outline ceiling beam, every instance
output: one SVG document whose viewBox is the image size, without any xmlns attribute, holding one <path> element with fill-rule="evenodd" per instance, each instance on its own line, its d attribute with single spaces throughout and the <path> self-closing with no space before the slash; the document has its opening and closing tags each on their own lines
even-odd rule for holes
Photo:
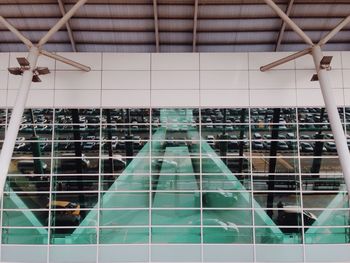
<svg viewBox="0 0 350 263">
<path fill-rule="evenodd" d="M 158 17 L 157 0 L 153 0 L 153 4 L 154 20 L 155 32 L 156 48 L 156 52 L 158 53 L 160 52 L 159 35 L 159 30 Z"/>
<path fill-rule="evenodd" d="M 197 34 L 198 14 L 198 4 L 199 0 L 195 0 L 194 7 L 194 13 L 193 30 L 193 50 L 191 51 L 196 52 L 196 48 Z"/>
<path fill-rule="evenodd" d="M 276 53 L 278 51 L 281 45 L 281 44 L 284 34 L 286 28 L 286 24 L 284 20 L 282 20 L 282 24 L 278 36 L 276 43 L 275 50 Z M 290 14 L 293 6 L 294 0 L 290 0 L 286 11 L 286 15 L 289 17 Z"/>
<path fill-rule="evenodd" d="M 73 52 L 77 52 L 76 44 L 74 39 L 72 30 L 68 20 L 65 25 L 66 25 L 67 32 L 70 40 Z M 60 11 L 63 17 L 66 13 L 65 8 L 63 3 L 62 0 L 57 0 L 58 2 Z"/>
</svg>

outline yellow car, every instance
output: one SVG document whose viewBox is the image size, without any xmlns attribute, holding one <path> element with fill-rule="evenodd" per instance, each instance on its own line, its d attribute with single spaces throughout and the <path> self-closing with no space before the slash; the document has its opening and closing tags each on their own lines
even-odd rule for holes
<svg viewBox="0 0 350 263">
<path fill-rule="evenodd" d="M 80 205 L 76 203 L 67 201 L 60 201 L 56 200 L 51 202 L 51 209 L 54 210 L 52 222 L 54 226 L 75 226 L 79 225 L 81 220 L 80 209 Z M 49 204 L 46 206 L 49 207 Z"/>
</svg>

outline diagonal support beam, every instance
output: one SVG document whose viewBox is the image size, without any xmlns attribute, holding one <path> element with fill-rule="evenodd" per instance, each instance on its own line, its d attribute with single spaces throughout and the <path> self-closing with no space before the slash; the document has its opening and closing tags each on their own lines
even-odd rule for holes
<svg viewBox="0 0 350 263">
<path fill-rule="evenodd" d="M 156 52 L 159 53 L 160 51 L 159 34 L 159 28 L 158 19 L 158 15 L 157 0 L 153 0 L 153 4 L 154 20 L 155 32 L 156 48 Z"/>
<path fill-rule="evenodd" d="M 44 50 L 40 50 L 40 54 L 41 54 L 59 61 L 77 68 L 83 71 L 88 72 L 92 69 L 91 68 L 82 64 L 69 59 L 64 57 L 57 54 L 54 54 L 50 52 Z"/>
<path fill-rule="evenodd" d="M 312 46 L 314 45 L 311 39 L 294 23 L 272 0 L 264 0 L 265 3 L 271 7 L 284 22 L 288 25 L 308 44 Z"/>
<path fill-rule="evenodd" d="M 275 51 L 278 51 L 280 47 L 284 34 L 286 26 L 286 22 L 283 20 L 282 19 L 282 23 L 276 44 L 275 49 Z M 290 0 L 286 11 L 286 15 L 289 17 L 290 14 L 294 3 L 294 0 Z"/>
<path fill-rule="evenodd" d="M 5 26 L 21 40 L 27 47 L 31 48 L 33 45 L 33 43 L 27 38 L 22 34 L 12 25 L 1 16 L 0 17 L 0 23 L 1 23 Z"/>
<path fill-rule="evenodd" d="M 272 0 L 264 0 L 268 5 L 272 7 L 275 11 L 286 23 L 292 27 L 292 29 L 302 37 L 306 43 L 310 44 L 312 47 L 299 52 L 263 67 L 261 67 L 261 71 L 265 71 L 290 60 L 294 57 L 299 57 L 311 52 L 314 62 L 316 71 L 325 104 L 334 138 L 340 163 L 342 170 L 348 193 L 350 193 L 350 155 L 347 143 L 347 139 L 345 135 L 337 107 L 336 101 L 333 93 L 331 80 L 326 68 L 321 66 L 323 55 L 321 45 L 326 43 L 350 21 L 350 15 L 340 23 L 316 45 L 314 45 L 308 36 L 285 14 L 278 7 Z"/>
<path fill-rule="evenodd" d="M 76 45 L 73 35 L 73 34 L 69 21 L 67 21 L 65 25 L 66 25 L 67 32 L 71 43 L 72 49 L 75 52 L 77 52 Z M 57 0 L 58 2 L 59 8 L 61 13 L 63 17 L 66 15 L 66 11 L 62 0 Z"/>
<path fill-rule="evenodd" d="M 28 69 L 23 72 L 19 90 L 18 91 L 15 103 L 10 120 L 3 145 L 0 155 L 0 198 L 2 198 L 5 185 L 12 156 L 23 114 L 29 91 L 36 67 L 39 55 L 42 54 L 59 60 L 63 62 L 77 67 L 88 72 L 90 68 L 73 61 L 67 59 L 50 53 L 41 49 L 41 46 L 45 44 L 53 34 L 63 26 L 67 22 L 69 18 L 73 16 L 77 9 L 84 4 L 88 0 L 79 0 L 57 23 L 54 27 L 51 28 L 43 38 L 39 41 L 38 45 L 34 45 L 30 40 L 25 37 L 15 28 L 2 17 L 0 15 L 0 22 L 2 23 L 12 32 L 25 44 L 30 48 L 27 60 L 29 63 Z"/>
<path fill-rule="evenodd" d="M 321 46 L 325 44 L 335 35 L 350 22 L 350 15 L 344 19 L 331 31 L 323 38 L 319 41 L 318 45 Z"/>
<path fill-rule="evenodd" d="M 311 48 L 307 48 L 307 49 L 300 51 L 288 56 L 273 62 L 264 66 L 260 67 L 260 69 L 263 73 L 264 72 L 275 67 L 283 64 L 295 59 L 311 53 Z"/>
<path fill-rule="evenodd" d="M 198 15 L 198 4 L 199 0 L 195 0 L 194 10 L 194 14 L 193 31 L 193 45 L 192 52 L 196 52 L 196 48 L 197 34 Z"/>
<path fill-rule="evenodd" d="M 46 43 L 52 35 L 58 31 L 75 13 L 79 8 L 87 2 L 87 0 L 79 0 L 61 19 L 47 32 L 39 42 L 38 45 L 38 47 L 40 47 Z"/>
<path fill-rule="evenodd" d="M 3 193 L 6 180 L 14 149 L 20 125 L 21 125 L 22 117 L 27 99 L 33 76 L 33 73 L 36 67 L 37 62 L 39 55 L 39 51 L 37 47 L 33 46 L 30 49 L 27 59 L 29 63 L 29 69 L 24 71 L 21 81 L 12 113 L 8 128 L 6 132 L 5 139 L 1 150 L 0 159 L 0 199 Z"/>
<path fill-rule="evenodd" d="M 337 150 L 338 155 L 344 178 L 347 188 L 348 193 L 350 193 L 350 155 L 348 147 L 346 138 L 338 111 L 336 102 L 332 88 L 332 84 L 331 79 L 329 73 L 326 69 L 321 67 L 321 62 L 323 55 L 320 45 L 317 45 L 312 48 L 312 54 L 320 86 L 324 100 L 329 119 Z"/>
</svg>

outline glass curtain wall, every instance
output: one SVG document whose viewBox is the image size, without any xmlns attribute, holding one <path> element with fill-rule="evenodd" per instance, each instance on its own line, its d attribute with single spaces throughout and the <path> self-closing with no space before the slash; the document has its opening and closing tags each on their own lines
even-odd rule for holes
<svg viewBox="0 0 350 263">
<path fill-rule="evenodd" d="M 304 244 L 349 243 L 349 210 L 347 194 L 327 114 L 324 108 L 200 108 L 106 109 L 84 109 L 29 109 L 25 111 L 9 169 L 9 175 L 2 200 L 1 221 L 1 244 L 231 244 Z M 4 138 L 5 127 L 11 117 L 11 110 L 0 110 L 0 146 Z M 338 108 L 345 130 L 349 131 L 350 108 Z"/>
</svg>

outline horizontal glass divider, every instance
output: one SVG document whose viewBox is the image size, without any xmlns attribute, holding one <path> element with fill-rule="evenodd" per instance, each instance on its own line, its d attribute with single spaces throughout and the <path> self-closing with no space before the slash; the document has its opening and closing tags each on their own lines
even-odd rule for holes
<svg viewBox="0 0 350 263">
<path fill-rule="evenodd" d="M 77 226 L 52 226 L 48 227 L 48 226 L 43 227 L 33 226 L 23 226 L 19 227 L 15 226 L 4 226 L 0 227 L 2 230 L 11 229 L 43 229 L 48 230 L 48 228 L 53 229 L 92 229 L 96 230 L 103 229 L 118 229 L 133 228 L 137 229 L 138 228 L 142 228 L 146 229 L 150 227 L 153 228 L 203 228 L 223 228 L 223 226 L 205 225 L 150 225 L 147 224 L 143 225 L 129 225 L 107 226 L 83 226 L 85 227 Z M 272 226 L 246 225 L 236 225 L 232 227 L 255 229 L 267 229 L 284 228 L 303 229 L 307 228 L 308 229 L 350 229 L 350 226 L 304 226 L 294 226 L 290 225 L 282 226 L 276 226 L 270 227 Z M 327 236 L 327 233 L 323 234 Z"/>
<path fill-rule="evenodd" d="M 190 158 L 201 159 L 244 159 L 259 159 L 263 158 L 274 159 L 298 159 L 302 160 L 318 158 L 316 159 L 340 159 L 336 153 L 333 155 L 312 156 L 306 155 L 281 155 L 273 156 L 265 155 L 239 156 L 210 156 L 202 155 L 202 157 L 197 153 L 193 155 L 185 156 L 175 156 L 177 155 L 171 156 L 171 155 L 164 157 L 164 155 L 152 155 L 154 156 L 149 155 L 141 157 L 137 156 L 128 156 L 120 155 L 117 153 L 113 156 L 119 156 L 124 159 L 155 159 L 186 159 Z M 48 160 L 62 160 L 67 159 L 71 160 L 80 159 L 80 157 L 71 156 L 67 157 L 63 156 L 48 156 L 34 157 L 30 155 L 24 155 L 22 156 L 13 156 L 11 160 L 35 160 L 39 159 Z M 84 155 L 84 159 L 97 159 L 106 160 L 111 159 L 107 156 L 100 157 L 99 155 L 94 156 Z M 94 151 L 99 153 L 99 150 Z M 83 152 L 83 154 L 87 152 Z"/>
</svg>

